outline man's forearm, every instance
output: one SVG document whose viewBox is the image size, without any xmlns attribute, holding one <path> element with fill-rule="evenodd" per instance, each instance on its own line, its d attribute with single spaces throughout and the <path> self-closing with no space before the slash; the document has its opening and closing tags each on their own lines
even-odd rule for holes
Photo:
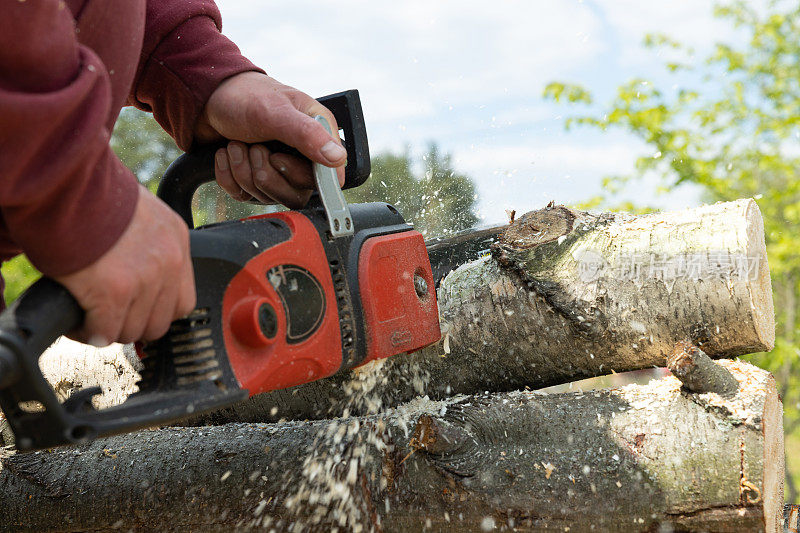
<svg viewBox="0 0 800 533">
<path fill-rule="evenodd" d="M 111 97 L 109 76 L 103 63 L 94 52 L 77 41 L 72 13 L 58 0 L 23 1 L 0 0 L 0 112 L 0 208 L 5 225 L 16 244 L 25 251 L 40 270 L 53 276 L 73 272 L 94 261 L 112 245 L 125 229 L 135 208 L 137 183 L 131 172 L 124 168 L 108 146 L 108 121 Z"/>
<path fill-rule="evenodd" d="M 213 2 L 196 0 L 176 1 L 148 1 L 143 52 L 129 102 L 141 109 L 153 112 L 156 119 L 182 149 L 187 150 L 193 141 L 194 126 L 207 100 L 220 84 L 231 76 L 248 71 L 262 71 L 242 55 L 237 46 L 220 33 L 221 21 L 219 12 Z"/>
</svg>

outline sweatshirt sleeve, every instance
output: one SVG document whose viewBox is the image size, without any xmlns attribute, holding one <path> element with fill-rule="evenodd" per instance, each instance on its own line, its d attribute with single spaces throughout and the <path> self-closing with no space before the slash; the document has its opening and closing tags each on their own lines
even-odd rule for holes
<svg viewBox="0 0 800 533">
<path fill-rule="evenodd" d="M 0 0 L 0 112 L 0 211 L 13 241 L 27 253 L 34 265 L 47 275 L 56 276 L 71 273 L 91 264 L 110 248 L 124 231 L 133 215 L 139 192 L 136 179 L 108 147 L 110 133 L 106 125 L 111 104 L 111 88 L 108 74 L 102 62 L 92 51 L 77 42 L 72 14 L 60 0 L 40 0 L 34 1 Z"/>
<path fill-rule="evenodd" d="M 248 71 L 262 71 L 245 58 L 231 41 L 221 34 L 221 16 L 215 4 L 208 0 L 148 0 L 143 52 L 131 93 L 129 102 L 139 108 L 153 113 L 156 120 L 175 140 L 181 149 L 188 150 L 192 143 L 194 126 L 208 99 L 221 82 L 233 75 Z"/>
</svg>

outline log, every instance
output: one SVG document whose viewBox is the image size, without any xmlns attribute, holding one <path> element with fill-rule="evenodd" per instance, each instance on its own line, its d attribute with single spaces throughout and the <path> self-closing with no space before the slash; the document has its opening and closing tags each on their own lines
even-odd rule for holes
<svg viewBox="0 0 800 533">
<path fill-rule="evenodd" d="M 375 362 L 356 371 L 287 390 L 262 394 L 232 408 L 200 420 L 204 423 L 316 418 L 376 412 L 426 393 L 432 400 L 482 391 L 509 391 L 526 387 L 540 388 L 610 373 L 665 365 L 676 344 L 687 340 L 715 359 L 773 349 L 775 336 L 775 323 L 762 217 L 755 201 L 747 199 L 679 211 L 640 216 L 608 213 L 597 215 L 555 205 L 525 214 L 509 226 L 492 256 L 464 265 L 445 278 L 437 291 L 443 341 L 419 352 Z"/>
<path fill-rule="evenodd" d="M 492 255 L 460 267 L 443 280 L 438 290 L 443 341 L 411 355 L 401 355 L 317 382 L 257 396 L 237 406 L 194 420 L 195 424 L 318 418 L 374 413 L 426 393 L 432 399 L 479 392 L 539 388 L 610 373 L 665 365 L 677 342 L 688 341 L 715 359 L 771 349 L 774 345 L 774 316 L 762 218 L 754 200 L 745 199 L 679 211 L 639 216 L 612 213 L 592 214 L 555 205 L 525 214 L 509 226 Z M 106 368 L 108 351 L 97 356 L 95 365 Z M 129 392 L 135 380 L 125 377 Z"/>
<path fill-rule="evenodd" d="M 232 527 L 285 531 L 453 531 L 517 530 L 522 531 L 777 531 L 783 507 L 783 439 L 780 403 L 771 374 L 740 361 L 721 361 L 740 384 L 734 396 L 690 393 L 672 376 L 646 384 L 584 393 L 545 394 L 525 391 L 456 397 L 443 401 L 420 399 L 380 415 L 276 424 L 233 424 L 200 428 L 167 428 L 101 440 L 84 447 L 6 457 L 0 472 L 0 525 L 6 531 L 152 530 L 167 531 L 229 531 Z"/>
</svg>

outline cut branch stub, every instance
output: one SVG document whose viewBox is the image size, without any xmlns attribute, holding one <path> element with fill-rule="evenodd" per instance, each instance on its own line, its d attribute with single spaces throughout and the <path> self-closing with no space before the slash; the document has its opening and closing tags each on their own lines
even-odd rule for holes
<svg viewBox="0 0 800 533">
<path fill-rule="evenodd" d="M 429 453 L 443 455 L 441 454 L 452 453 L 456 450 L 462 449 L 472 441 L 472 437 L 461 427 L 453 425 L 441 419 L 435 418 L 429 415 L 421 415 L 417 421 L 411 442 L 414 449 L 421 449 Z"/>
<path fill-rule="evenodd" d="M 690 391 L 700 393 L 713 392 L 726 396 L 735 394 L 739 386 L 737 381 L 727 369 L 711 360 L 703 351 L 690 343 L 684 341 L 677 344 L 674 352 L 668 360 L 667 365 L 670 370 L 683 384 L 684 388 Z"/>
</svg>

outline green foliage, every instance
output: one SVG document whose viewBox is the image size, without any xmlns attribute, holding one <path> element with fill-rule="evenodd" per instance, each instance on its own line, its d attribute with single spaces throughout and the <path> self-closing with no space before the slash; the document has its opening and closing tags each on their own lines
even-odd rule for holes
<svg viewBox="0 0 800 533">
<path fill-rule="evenodd" d="M 564 101 L 572 103 L 579 103 L 591 104 L 592 100 L 591 93 L 579 86 L 567 84 L 559 82 L 551 82 L 545 87 L 544 92 L 545 97 L 552 99 L 558 102 Z"/>
<path fill-rule="evenodd" d="M 427 237 L 443 236 L 472 227 L 479 221 L 474 211 L 476 196 L 474 184 L 469 177 L 458 173 L 453 169 L 450 155 L 441 155 L 435 144 L 431 144 L 423 157 L 421 174 L 417 175 L 413 172 L 413 162 L 408 152 L 400 155 L 385 153 L 372 158 L 372 174 L 369 180 L 357 189 L 344 191 L 349 202 L 361 202 L 384 201 L 394 205 L 414 227 Z"/>
<path fill-rule="evenodd" d="M 14 301 L 23 291 L 41 276 L 41 275 L 30 262 L 24 254 L 16 257 L 2 265 L 2 274 L 5 284 L 4 298 L 7 305 Z"/>
<path fill-rule="evenodd" d="M 651 151 L 637 159 L 635 176 L 608 178 L 606 197 L 593 205 L 613 205 L 616 193 L 630 181 L 648 175 L 658 177 L 664 189 L 670 190 L 685 182 L 699 185 L 707 202 L 749 197 L 756 198 L 764 218 L 777 321 L 777 343 L 772 353 L 749 356 L 752 361 L 772 371 L 778 379 L 784 406 L 786 432 L 796 439 L 800 433 L 800 319 L 797 312 L 800 301 L 800 186 L 797 170 L 800 166 L 800 11 L 799 2 L 772 2 L 767 14 L 759 14 L 742 0 L 716 6 L 715 15 L 729 21 L 748 37 L 733 44 L 719 43 L 704 61 L 691 61 L 692 51 L 663 36 L 648 36 L 645 41 L 646 46 L 670 49 L 670 55 L 683 52 L 687 59 L 679 65 L 684 75 L 674 86 L 658 87 L 646 80 L 633 80 L 619 86 L 612 102 L 603 110 L 592 108 L 567 120 L 567 126 L 579 125 L 607 130 L 614 127 L 631 133 L 651 146 Z M 555 101 L 565 101 L 562 95 L 579 94 L 580 98 L 566 98 L 568 102 L 591 103 L 591 92 L 579 86 L 558 84 L 558 91 L 548 87 L 544 96 Z M 800 454 L 787 457 L 794 477 L 800 483 Z M 787 496 L 795 500 L 799 493 L 789 479 Z M 697 80 L 692 87 L 685 87 L 687 78 Z M 679 69 L 672 64 L 666 64 L 668 72 Z"/>
<path fill-rule="evenodd" d="M 115 126 L 110 145 L 127 167 L 132 170 L 139 180 L 155 193 L 159 180 L 170 163 L 182 153 L 173 140 L 158 124 L 151 115 L 130 107 L 126 107 L 122 110 Z"/>
</svg>

